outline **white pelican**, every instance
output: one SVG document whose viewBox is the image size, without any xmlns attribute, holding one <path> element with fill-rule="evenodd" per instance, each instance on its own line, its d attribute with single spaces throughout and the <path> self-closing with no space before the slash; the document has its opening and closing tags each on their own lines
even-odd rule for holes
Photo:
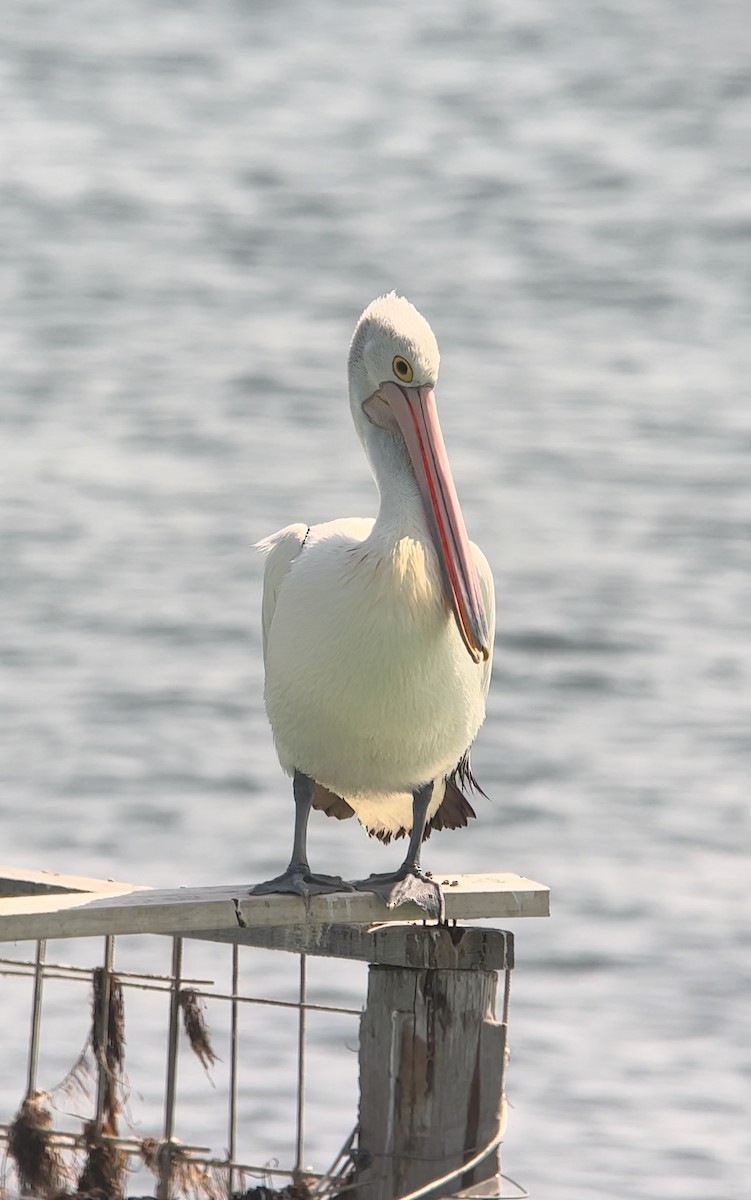
<svg viewBox="0 0 751 1200">
<path fill-rule="evenodd" d="M 291 524 L 258 544 L 268 555 L 263 587 L 263 633 L 266 706 L 281 766 L 293 779 L 296 818 L 292 857 L 284 874 L 254 887 L 254 895 L 288 890 L 302 895 L 356 887 L 381 893 L 390 906 L 412 899 L 437 916 L 436 886 L 419 869 L 420 844 L 431 828 L 463 826 L 474 813 L 457 785 L 469 779 L 468 751 L 484 719 L 491 669 L 495 616 L 493 577 L 483 553 L 468 540 L 437 417 L 434 393 L 439 363 L 438 345 L 429 324 L 407 300 L 392 293 L 372 301 L 357 322 L 349 352 L 349 396 L 353 419 L 378 487 L 380 503 L 377 519 L 343 519 L 313 526 Z M 385 840 L 410 832 L 408 852 L 398 871 L 352 884 L 310 872 L 306 849 L 306 829 L 311 806 L 341 818 L 355 813 L 367 831 Z"/>
</svg>

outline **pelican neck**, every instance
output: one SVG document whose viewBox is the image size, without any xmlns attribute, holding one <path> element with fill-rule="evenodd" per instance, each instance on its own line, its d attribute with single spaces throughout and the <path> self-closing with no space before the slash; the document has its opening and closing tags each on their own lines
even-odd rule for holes
<svg viewBox="0 0 751 1200">
<path fill-rule="evenodd" d="M 377 461 L 370 460 L 380 499 L 379 508 L 371 536 L 380 541 L 395 542 L 406 536 L 424 542 L 432 544 L 431 530 L 415 474 L 401 438 L 398 451 L 393 443 L 390 453 L 379 455 Z"/>
</svg>

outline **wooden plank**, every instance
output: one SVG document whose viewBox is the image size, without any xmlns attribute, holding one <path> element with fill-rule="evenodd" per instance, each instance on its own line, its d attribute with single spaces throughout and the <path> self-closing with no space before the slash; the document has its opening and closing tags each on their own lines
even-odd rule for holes
<svg viewBox="0 0 751 1200">
<path fill-rule="evenodd" d="M 303 898 L 283 895 L 249 896 L 249 884 L 171 890 L 139 889 L 130 884 L 109 884 L 109 895 L 101 892 L 26 896 L 0 900 L 0 941 L 145 933 L 190 935 L 210 931 L 260 927 L 314 924 L 365 924 L 424 919 L 424 912 L 412 903 L 390 911 L 377 896 L 366 892 L 349 892 Z M 514 874 L 435 876 L 444 889 L 446 920 L 495 919 L 548 916 L 549 912 L 549 888 Z"/>
<path fill-rule="evenodd" d="M 201 938 L 322 957 L 338 957 L 372 964 L 435 970 L 505 970 L 513 967 L 513 936 L 509 931 L 463 926 L 452 927 L 399 922 L 391 924 L 361 925 L 298 925 L 205 932 Z"/>
<path fill-rule="evenodd" d="M 0 865 L 0 897 L 26 896 L 40 894 L 54 894 L 74 892 L 109 894 L 121 894 L 126 891 L 147 890 L 141 885 L 81 876 L 68 875 L 49 871 L 12 868 Z"/>
</svg>

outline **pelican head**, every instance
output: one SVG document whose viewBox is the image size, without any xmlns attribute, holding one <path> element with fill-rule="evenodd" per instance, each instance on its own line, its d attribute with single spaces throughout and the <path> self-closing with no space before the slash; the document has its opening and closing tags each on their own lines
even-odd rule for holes
<svg viewBox="0 0 751 1200">
<path fill-rule="evenodd" d="M 392 292 L 373 301 L 363 312 L 356 326 L 349 351 L 349 374 L 351 399 L 354 404 L 362 405 L 384 380 L 393 380 L 407 385 L 436 387 L 440 358 L 437 342 L 433 331 L 427 321 L 407 299 Z"/>
<path fill-rule="evenodd" d="M 409 301 L 392 293 L 374 300 L 359 317 L 349 351 L 349 392 L 353 419 L 381 492 L 406 472 L 415 481 L 441 567 L 445 591 L 467 650 L 476 662 L 488 660 L 490 643 L 478 579 L 437 416 L 434 388 L 438 377 L 439 351 L 431 326 Z"/>
</svg>

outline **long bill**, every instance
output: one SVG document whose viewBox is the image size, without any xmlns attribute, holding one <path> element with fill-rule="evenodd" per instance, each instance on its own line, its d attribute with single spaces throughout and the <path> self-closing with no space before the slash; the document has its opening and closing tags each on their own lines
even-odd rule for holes
<svg viewBox="0 0 751 1200">
<path fill-rule="evenodd" d="M 469 653 L 476 662 L 487 661 L 490 653 L 487 623 L 479 582 L 438 419 L 433 389 L 428 386 L 410 389 L 387 380 L 379 389 L 402 433 L 414 471 L 441 564 L 448 595 L 462 638 Z"/>
</svg>

